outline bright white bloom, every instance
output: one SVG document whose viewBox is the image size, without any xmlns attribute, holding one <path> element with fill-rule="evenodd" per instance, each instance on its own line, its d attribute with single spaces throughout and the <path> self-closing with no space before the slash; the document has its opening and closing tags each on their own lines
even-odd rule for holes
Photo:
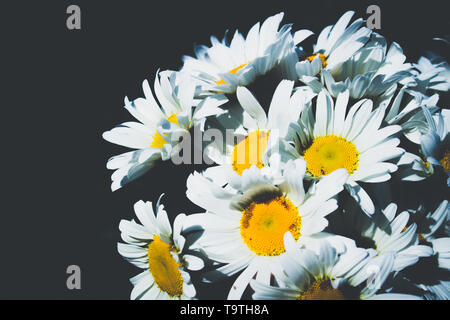
<svg viewBox="0 0 450 320">
<path fill-rule="evenodd" d="M 233 171 L 242 176 L 243 171 L 255 165 L 259 168 L 264 168 L 267 164 L 267 160 L 264 156 L 266 151 L 280 138 L 286 137 L 290 122 L 296 122 L 305 104 L 312 99 L 315 95 L 312 91 L 305 87 L 297 90 L 293 92 L 294 82 L 287 80 L 282 80 L 277 87 L 274 93 L 269 107 L 264 109 L 253 94 L 246 87 L 238 87 L 236 93 L 238 101 L 244 111 L 242 123 L 234 132 L 234 136 L 239 139 L 231 139 L 225 143 L 219 138 L 205 148 L 205 154 L 216 163 L 221 166 L 217 170 Z M 267 115 L 265 110 L 268 110 Z"/>
<path fill-rule="evenodd" d="M 278 29 L 284 14 L 280 13 L 266 19 L 262 24 L 258 23 L 253 26 L 248 33 L 246 38 L 236 30 L 230 44 L 226 44 L 226 38 L 219 42 L 216 37 L 211 37 L 211 47 L 201 46 L 196 49 L 196 58 L 184 56 L 184 65 L 182 71 L 192 76 L 200 86 L 200 95 L 209 94 L 214 92 L 227 93 L 233 93 L 238 86 L 246 86 L 252 82 L 256 76 L 265 74 L 276 66 L 280 66 L 281 70 L 289 71 L 294 69 L 294 65 L 286 65 L 292 60 L 285 58 L 294 51 L 295 45 L 313 33 L 306 30 L 300 30 L 292 37 L 291 32 L 291 25 L 285 25 Z M 287 74 L 284 78 L 289 78 Z"/>
<path fill-rule="evenodd" d="M 418 61 L 414 66 L 413 75 L 411 81 L 408 85 L 414 90 L 424 95 L 428 94 L 428 90 L 436 91 L 440 91 L 447 92 L 450 88 L 450 67 L 447 62 L 437 58 L 438 57 L 433 57 L 429 58 L 425 57 L 420 57 Z"/>
<path fill-rule="evenodd" d="M 249 170 L 245 170 L 241 176 L 236 174 L 229 177 L 228 183 L 224 188 L 207 178 L 207 172 L 203 175 L 195 173 L 187 179 L 187 197 L 195 204 L 205 209 L 206 213 L 189 215 L 186 223 L 191 226 L 198 225 L 203 231 L 197 245 L 209 258 L 222 264 L 217 270 L 221 275 L 230 276 L 242 271 L 232 286 L 228 299 L 239 299 L 255 274 L 258 280 L 268 284 L 272 275 L 276 277 L 281 276 L 280 258 L 286 254 L 283 239 L 285 233 L 290 231 L 298 246 L 314 244 L 320 238 L 329 238 L 340 252 L 344 251 L 348 241 L 354 244 L 349 238 L 345 240 L 337 236 L 321 233 L 328 223 L 325 217 L 337 208 L 337 202 L 333 197 L 343 189 L 343 184 L 349 174 L 344 170 L 338 170 L 324 177 L 305 192 L 303 182 L 306 166 L 304 160 L 298 159 L 287 164 L 282 181 L 275 182 L 271 176 L 267 176 L 253 165 Z"/>
<path fill-rule="evenodd" d="M 379 256 L 394 253 L 394 263 L 392 269 L 394 271 L 399 271 L 416 263 L 422 257 L 427 257 L 433 255 L 433 250 L 430 246 L 419 244 L 419 237 L 417 233 L 417 227 L 416 223 L 410 223 L 408 226 L 409 214 L 406 210 L 397 215 L 397 204 L 391 203 L 385 209 L 380 212 L 379 211 L 371 218 L 368 217 L 361 213 L 357 207 L 353 208 L 350 204 L 345 208 L 340 221 L 337 219 L 331 227 L 332 231 L 355 239 L 357 245 L 367 247 L 368 251 L 374 256 Z"/>
<path fill-rule="evenodd" d="M 441 237 L 436 233 L 444 224 L 448 219 L 450 212 L 450 206 L 448 201 L 444 199 L 437 207 L 435 211 L 430 211 L 426 210 L 422 207 L 417 210 L 412 217 L 418 226 L 417 231 L 419 242 L 430 244 L 432 247 L 434 252 L 433 256 L 435 257 L 436 266 L 429 266 L 429 271 L 436 267 L 446 271 L 450 270 L 450 237 Z M 411 282 L 416 283 L 418 287 L 430 293 L 431 294 L 425 294 L 425 298 L 432 299 L 446 300 L 450 299 L 450 281 L 441 278 L 438 269 L 436 272 L 426 275 L 431 278 L 435 280 L 421 283 L 413 277 L 409 277 Z"/>
<path fill-rule="evenodd" d="M 304 77 L 300 79 L 317 92 L 326 87 L 333 97 L 348 89 L 349 90 L 351 99 L 372 98 L 376 107 L 384 107 L 389 103 L 395 92 L 398 83 L 410 75 L 411 64 L 405 62 L 406 58 L 401 48 L 397 43 L 392 43 L 388 51 L 386 41 L 383 37 L 376 33 L 372 33 L 371 40 L 341 65 L 339 72 L 332 73 L 326 69 L 322 70 L 321 79 L 313 77 Z"/>
<path fill-rule="evenodd" d="M 434 174 L 435 170 L 435 166 L 442 168 L 442 172 L 447 175 L 447 185 L 450 185 L 450 138 L 449 134 L 450 128 L 450 111 L 445 109 L 438 113 L 432 116 L 428 108 L 422 107 L 422 113 L 426 121 L 426 125 L 428 129 L 425 133 L 420 136 L 420 149 L 421 157 L 412 153 L 405 153 L 400 160 L 398 165 L 406 165 L 406 169 L 402 171 L 402 179 L 408 181 L 420 181 Z"/>
<path fill-rule="evenodd" d="M 414 213 L 410 216 L 417 225 L 417 235 L 420 243 L 432 246 L 433 250 L 433 255 L 408 268 L 399 273 L 395 278 L 394 285 L 406 291 L 412 292 L 415 291 L 426 299 L 431 300 L 450 300 L 450 282 L 447 278 L 448 271 L 450 268 L 450 238 L 441 232 L 448 217 L 450 212 L 450 207 L 448 201 L 444 199 L 437 207 L 434 211 L 425 209 L 422 205 L 416 210 L 410 210 Z"/>
<path fill-rule="evenodd" d="M 217 107 L 226 102 L 226 98 L 221 95 L 210 97 L 199 102 L 194 100 L 194 85 L 185 78 L 181 78 L 177 72 L 165 71 L 156 75 L 154 85 L 154 91 L 159 102 L 154 97 L 146 79 L 143 83 L 144 98 L 139 98 L 131 102 L 125 97 L 125 108 L 140 122 L 126 122 L 110 130 L 103 133 L 103 138 L 110 142 L 137 150 L 134 150 L 108 159 L 107 168 L 115 171 L 112 175 L 112 191 L 116 190 L 150 170 L 158 160 L 168 160 L 176 150 L 178 139 L 195 125 L 203 125 L 206 117 L 224 112 Z"/>
<path fill-rule="evenodd" d="M 346 91 L 338 95 L 335 103 L 327 91 L 323 89 L 318 96 L 315 115 L 314 117 L 311 104 L 303 110 L 297 124 L 291 124 L 291 130 L 286 139 L 289 143 L 280 140 L 279 148 L 282 159 L 291 159 L 302 158 L 306 160 L 308 178 L 316 179 L 333 171 L 340 168 L 345 168 L 349 174 L 349 178 L 345 187 L 358 202 L 366 214 L 372 214 L 375 210 L 373 203 L 369 196 L 357 182 L 376 183 L 387 181 L 391 178 L 391 173 L 397 170 L 397 165 L 386 161 L 402 155 L 404 150 L 398 147 L 400 140 L 392 135 L 400 131 L 401 127 L 397 125 L 388 126 L 380 128 L 384 117 L 384 108 L 378 108 L 372 111 L 373 102 L 367 99 L 357 101 L 347 112 L 347 107 L 350 92 Z"/>
<path fill-rule="evenodd" d="M 287 253 L 281 260 L 281 264 L 286 276 L 282 286 L 276 287 L 265 284 L 257 280 L 252 280 L 251 285 L 254 290 L 253 299 L 258 300 L 341 300 L 372 299 L 418 299 L 414 296 L 394 293 L 375 295 L 386 279 L 390 274 L 394 260 L 393 254 L 371 258 L 366 250 L 359 248 L 349 248 L 346 253 L 340 254 L 326 241 L 322 240 L 320 245 L 319 252 L 307 249 L 298 249 L 292 236 L 288 232 L 285 237 L 285 245 Z"/>
<path fill-rule="evenodd" d="M 421 149 L 426 159 L 430 164 L 440 166 L 448 173 L 450 172 L 450 138 L 449 134 L 450 128 L 450 110 L 444 110 L 435 117 L 433 118 L 428 109 L 424 108 L 424 112 L 429 126 L 429 130 L 421 139 Z M 450 179 L 447 181 L 450 186 Z"/>
<path fill-rule="evenodd" d="M 435 211 L 430 211 L 425 209 L 422 205 L 416 210 L 410 210 L 412 214 L 412 219 L 417 225 L 417 233 L 420 242 L 426 243 L 436 239 L 435 233 L 440 227 L 444 225 L 448 218 L 450 211 L 450 206 L 448 200 L 443 200 L 437 207 Z M 450 249 L 450 247 L 447 248 Z"/>
<path fill-rule="evenodd" d="M 175 218 L 173 232 L 166 212 L 160 202 L 161 197 L 156 204 L 156 216 L 153 210 L 152 203 L 140 201 L 134 205 L 135 212 L 141 224 L 134 221 L 121 220 L 119 227 L 124 243 L 118 243 L 118 252 L 128 261 L 145 271 L 130 279 L 134 287 L 131 293 L 131 299 L 153 300 L 158 299 L 192 299 L 197 295 L 187 270 L 199 270 L 203 268 L 203 261 L 194 255 L 183 254 L 185 239 L 180 233 L 186 216 L 182 213 Z"/>
<path fill-rule="evenodd" d="M 437 259 L 437 263 L 438 267 L 448 272 L 450 269 L 450 237 L 445 237 L 441 238 L 430 240 Z M 427 299 L 450 300 L 450 281 L 443 278 L 439 278 L 435 280 L 435 284 L 419 284 L 418 286 L 423 289 L 431 293 L 431 296 L 426 294 L 425 296 Z"/>
<path fill-rule="evenodd" d="M 392 102 L 388 107 L 388 111 L 384 121 L 392 125 L 395 124 L 402 126 L 402 132 L 407 139 L 416 144 L 420 144 L 420 138 L 428 129 L 428 125 L 422 108 L 426 107 L 433 115 L 438 109 L 437 104 L 439 99 L 439 95 L 435 94 L 429 97 L 421 95 L 405 86 L 403 86 L 398 92 Z"/>
<path fill-rule="evenodd" d="M 324 28 L 318 37 L 316 44 L 313 47 L 313 55 L 309 56 L 296 64 L 296 68 L 297 74 L 300 80 L 306 83 L 308 83 L 316 78 L 313 78 L 323 70 L 327 70 L 332 76 L 339 74 L 342 70 L 343 63 L 346 61 L 364 45 L 370 38 L 371 30 L 363 26 L 363 19 L 358 19 L 348 26 L 349 23 L 354 13 L 353 11 L 348 11 L 339 19 L 335 25 L 331 25 Z"/>
<path fill-rule="evenodd" d="M 372 36 L 373 39 L 356 53 L 348 60 L 344 62 L 339 73 L 334 76 L 325 69 L 322 74 L 327 88 L 332 96 L 335 97 L 340 93 L 348 89 L 350 93 L 350 97 L 354 99 L 369 98 L 374 99 L 375 105 L 383 107 L 387 105 L 392 97 L 399 82 L 409 76 L 409 70 L 412 64 L 404 63 L 406 59 L 400 46 L 395 42 L 391 44 L 389 50 L 387 50 L 386 42 L 384 38 L 377 34 L 373 33 Z"/>
</svg>

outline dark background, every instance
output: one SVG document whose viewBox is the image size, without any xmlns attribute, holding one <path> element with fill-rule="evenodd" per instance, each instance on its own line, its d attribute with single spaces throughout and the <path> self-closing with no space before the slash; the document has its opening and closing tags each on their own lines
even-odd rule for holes
<svg viewBox="0 0 450 320">
<path fill-rule="evenodd" d="M 140 271 L 119 257 L 115 246 L 120 237 L 118 226 L 120 220 L 134 218 L 133 204 L 139 199 L 156 201 L 160 193 L 167 193 L 163 201 L 172 217 L 180 212 L 193 213 L 198 210 L 184 197 L 187 174 L 202 167 L 176 167 L 165 164 L 115 193 L 110 192 L 110 173 L 105 166 L 108 157 L 128 150 L 103 141 L 100 134 L 116 125 L 133 119 L 123 107 L 123 100 L 126 95 L 133 99 L 143 95 L 141 84 L 146 77 L 152 84 L 157 68 L 178 70 L 183 54 L 193 55 L 193 44 L 209 44 L 209 35 L 223 36 L 226 29 L 233 31 L 237 28 L 245 35 L 253 24 L 281 11 L 285 12 L 283 23 L 294 23 L 294 30 L 306 28 L 318 33 L 326 26 L 334 23 L 348 9 L 356 10 L 356 17 L 367 18 L 366 9 L 371 3 L 381 6 L 381 33 L 390 41 L 397 41 L 402 47 L 410 62 L 414 62 L 430 48 L 448 56 L 448 47 L 430 39 L 449 33 L 447 1 L 305 1 L 301 0 L 275 1 L 80 1 L 3 1 L 0 5 L 1 55 L 1 141 L 3 146 L 1 159 L 0 262 L 0 299 L 128 299 L 131 288 L 128 279 Z M 66 7 L 74 3 L 81 7 L 82 30 L 70 31 L 66 28 Z M 82 273 L 82 290 L 66 289 L 66 267 L 72 264 L 80 265 Z M 201 288 L 201 298 L 225 298 L 227 293 Z"/>
</svg>

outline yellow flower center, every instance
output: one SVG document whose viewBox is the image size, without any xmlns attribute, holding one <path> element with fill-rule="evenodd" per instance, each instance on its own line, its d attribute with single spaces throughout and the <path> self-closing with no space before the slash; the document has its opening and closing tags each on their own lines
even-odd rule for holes
<svg viewBox="0 0 450 320">
<path fill-rule="evenodd" d="M 264 166 L 263 159 L 262 159 L 267 147 L 269 135 L 269 132 L 266 132 L 257 130 L 249 133 L 247 137 L 236 145 L 233 150 L 231 157 L 231 161 L 232 167 L 234 171 L 241 175 L 245 169 L 249 169 L 252 165 L 256 165 L 258 168 L 262 168 Z"/>
<path fill-rule="evenodd" d="M 448 172 L 450 171 L 450 151 L 448 150 L 446 150 L 443 157 L 440 161 L 441 164 L 444 169 Z"/>
<path fill-rule="evenodd" d="M 237 71 L 241 69 L 247 65 L 248 64 L 242 64 L 237 67 L 228 71 L 228 72 L 236 75 Z M 218 84 L 216 85 L 227 84 L 227 82 L 225 80 L 221 79 L 216 82 Z"/>
<path fill-rule="evenodd" d="M 241 236 L 243 240 L 250 250 L 261 256 L 276 256 L 285 252 L 284 241 L 284 234 L 289 231 L 293 236 L 296 241 L 300 236 L 301 219 L 297 207 L 294 206 L 291 201 L 283 196 L 279 196 L 269 201 L 262 203 L 251 203 L 242 213 L 240 230 Z"/>
<path fill-rule="evenodd" d="M 315 138 L 311 146 L 304 152 L 304 159 L 307 164 L 307 169 L 313 176 L 318 177 L 328 174 L 340 168 L 345 168 L 350 175 L 357 169 L 359 160 L 358 155 L 358 151 L 353 143 L 339 136 L 333 135 L 328 135 Z"/>
<path fill-rule="evenodd" d="M 298 299 L 301 300 L 346 300 L 346 298 L 342 292 L 338 289 L 332 287 L 330 279 L 326 278 L 324 279 L 319 279 L 310 285 L 307 290 L 300 295 Z"/>
<path fill-rule="evenodd" d="M 154 148 L 157 148 L 162 149 L 167 142 L 161 134 L 156 130 L 153 136 L 153 138 L 152 142 L 150 146 Z M 177 124 L 179 127 L 179 124 L 177 120 L 177 115 L 178 114 L 174 113 L 168 117 L 167 120 L 171 123 Z"/>
<path fill-rule="evenodd" d="M 159 236 L 155 235 L 152 242 L 148 246 L 148 252 L 149 270 L 153 277 L 155 282 L 160 289 L 171 296 L 179 296 L 184 292 L 182 291 L 183 285 L 183 280 L 180 272 L 178 268 L 179 265 L 173 257 L 172 258 L 171 252 L 176 252 L 176 250 L 170 245 L 164 242 Z"/>
<path fill-rule="evenodd" d="M 173 123 L 179 126 L 180 126 L 177 119 L 177 113 L 174 113 L 168 117 L 167 120 L 171 123 Z"/>
<path fill-rule="evenodd" d="M 326 62 L 327 57 L 323 54 L 321 53 L 317 53 L 307 57 L 306 60 L 310 61 L 311 63 L 314 60 L 317 55 L 319 55 L 319 57 L 322 63 L 322 67 L 325 68 L 327 65 L 327 60 Z"/>
</svg>

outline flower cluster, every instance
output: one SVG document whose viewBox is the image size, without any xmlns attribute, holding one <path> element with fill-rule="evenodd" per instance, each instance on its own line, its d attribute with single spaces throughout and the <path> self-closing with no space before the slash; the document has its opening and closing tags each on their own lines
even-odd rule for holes
<svg viewBox="0 0 450 320">
<path fill-rule="evenodd" d="M 383 36 L 367 28 L 363 19 L 352 20 L 354 12 L 349 11 L 314 38 L 312 48 L 300 46 L 305 39 L 315 37 L 309 30 L 294 31 L 291 24 L 281 25 L 283 14 L 277 14 L 253 26 L 245 36 L 236 31 L 230 40 L 211 37 L 211 45 L 196 47 L 195 57 L 185 56 L 180 71 L 157 71 L 152 89 L 146 80 L 143 84 L 144 97 L 133 100 L 125 99 L 125 107 L 138 121 L 124 123 L 103 134 L 105 140 L 134 150 L 110 158 L 106 167 L 112 170 L 112 191 L 116 190 L 151 170 L 157 162 L 184 158 L 176 164 L 189 167 L 191 150 L 201 153 L 201 158 L 210 165 L 201 172 L 192 172 L 186 182 L 186 196 L 194 204 L 202 208 L 204 212 L 179 214 L 171 225 L 163 204 L 139 201 L 134 208 L 138 221 L 122 220 L 119 227 L 123 243 L 118 244 L 119 254 L 144 271 L 132 278 L 131 299 L 194 299 L 197 295 L 193 273 L 201 275 L 201 281 L 213 283 L 232 276 L 233 284 L 222 289 L 229 299 L 448 299 L 450 295 L 450 252 L 448 188 L 450 184 L 449 110 L 438 106 L 439 94 L 450 89 L 450 69 L 447 63 L 434 57 L 421 57 L 417 63 L 409 63 L 398 43 L 389 44 Z M 190 138 L 198 132 L 203 139 Z"/>
</svg>

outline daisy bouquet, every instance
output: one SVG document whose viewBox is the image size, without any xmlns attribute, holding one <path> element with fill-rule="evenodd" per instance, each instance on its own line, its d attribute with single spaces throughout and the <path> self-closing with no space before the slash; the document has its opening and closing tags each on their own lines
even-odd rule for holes
<svg viewBox="0 0 450 320">
<path fill-rule="evenodd" d="M 192 164 L 205 164 L 201 171 L 192 170 L 186 181 L 174 179 L 173 183 L 187 185 L 183 195 L 200 209 L 176 215 L 166 212 L 162 202 L 178 200 L 161 196 L 155 204 L 139 200 L 134 207 L 137 220 L 122 220 L 119 226 L 122 240 L 117 246 L 119 254 L 142 271 L 132 278 L 131 299 L 195 299 L 200 295 L 195 285 L 206 283 L 220 289 L 228 299 L 449 299 L 450 252 L 448 188 L 450 179 L 449 110 L 439 103 L 439 94 L 450 89 L 450 69 L 446 61 L 433 57 L 422 57 L 416 62 L 408 62 L 400 46 L 365 26 L 364 19 L 354 19 L 350 10 L 317 35 L 306 29 L 294 30 L 290 24 L 282 24 L 283 13 L 276 14 L 250 28 L 245 36 L 238 31 L 221 40 L 211 36 L 211 45 L 195 47 L 195 56 L 184 56 L 181 70 L 156 71 L 153 82 L 143 81 L 143 98 L 125 99 L 125 108 L 137 120 L 124 123 L 103 134 L 104 139 L 133 150 L 109 158 L 107 168 L 113 170 L 111 189 L 115 191 L 145 174 L 152 175 L 152 169 L 163 160 L 190 169 Z M 314 45 L 302 47 L 307 37 Z"/>
</svg>

